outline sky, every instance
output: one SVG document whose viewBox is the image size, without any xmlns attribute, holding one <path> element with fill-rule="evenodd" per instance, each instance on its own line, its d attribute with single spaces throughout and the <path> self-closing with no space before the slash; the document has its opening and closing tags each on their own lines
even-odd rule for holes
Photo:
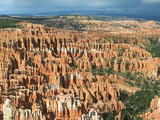
<svg viewBox="0 0 160 120">
<path fill-rule="evenodd" d="M 100 10 L 113 11 L 133 13 L 151 14 L 152 15 L 160 15 L 160 0 L 1 0 L 0 5 L 0 14 L 32 14 L 58 11 L 77 10 Z"/>
</svg>

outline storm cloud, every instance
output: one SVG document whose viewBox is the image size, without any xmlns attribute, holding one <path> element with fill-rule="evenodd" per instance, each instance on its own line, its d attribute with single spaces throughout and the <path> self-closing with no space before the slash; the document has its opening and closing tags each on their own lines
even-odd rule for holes
<svg viewBox="0 0 160 120">
<path fill-rule="evenodd" d="M 85 9 L 86 10 L 99 9 L 106 10 L 120 10 L 137 11 L 151 12 L 160 11 L 160 0 L 5 0 L 0 2 L 0 14 L 10 14 L 29 13 L 36 13 L 51 12 L 55 11 L 74 10 L 81 10 Z M 155 14 L 159 14 L 158 12 Z"/>
</svg>

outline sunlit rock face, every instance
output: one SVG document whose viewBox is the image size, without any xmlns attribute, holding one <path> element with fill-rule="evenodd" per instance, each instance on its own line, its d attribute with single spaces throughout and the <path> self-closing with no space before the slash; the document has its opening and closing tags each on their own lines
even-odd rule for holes
<svg viewBox="0 0 160 120">
<path fill-rule="evenodd" d="M 15 119 L 16 111 L 13 104 L 10 99 L 6 98 L 8 99 L 4 102 L 3 107 L 3 119 L 6 120 L 14 120 Z"/>
<path fill-rule="evenodd" d="M 123 40 L 131 33 L 125 33 L 121 27 L 117 29 L 117 27 L 113 28 L 108 22 L 100 22 L 92 21 L 91 25 L 86 26 L 87 30 L 94 30 L 90 32 L 74 31 L 66 30 L 55 28 L 49 28 L 42 25 L 27 23 L 21 23 L 21 28 L 0 30 L 1 34 L 0 35 L 0 109 L 3 109 L 3 117 L 5 120 L 9 119 L 22 120 L 51 120 L 55 119 L 76 120 L 84 118 L 85 119 L 101 119 L 106 113 L 108 114 L 113 113 L 120 116 L 116 118 L 121 118 L 120 111 L 124 108 L 124 104 L 120 99 L 121 95 L 120 91 L 123 87 L 130 90 L 125 84 L 125 78 L 116 74 L 109 73 L 108 68 L 112 68 L 115 73 L 120 71 L 121 73 L 130 72 L 130 73 L 141 72 L 144 76 L 149 77 L 158 78 L 158 66 L 160 62 L 160 58 L 152 58 L 152 55 L 147 51 L 137 46 L 123 43 Z M 101 34 L 93 31 L 101 28 L 97 26 L 106 27 L 104 30 L 115 31 Z M 105 38 L 111 38 L 117 33 L 120 43 L 114 43 L 112 39 L 108 40 Z M 139 24 L 136 22 L 113 22 L 113 24 L 127 25 L 130 24 Z M 92 24 L 98 27 L 93 28 Z M 137 33 L 139 37 L 142 35 Z M 133 93 L 132 89 L 129 93 Z"/>
<path fill-rule="evenodd" d="M 157 96 L 155 96 L 154 100 L 153 98 L 150 104 L 150 107 L 149 107 L 147 112 L 146 113 L 141 115 L 141 117 L 145 120 L 152 120 L 150 119 L 159 120 L 160 118 L 160 98 Z"/>
</svg>

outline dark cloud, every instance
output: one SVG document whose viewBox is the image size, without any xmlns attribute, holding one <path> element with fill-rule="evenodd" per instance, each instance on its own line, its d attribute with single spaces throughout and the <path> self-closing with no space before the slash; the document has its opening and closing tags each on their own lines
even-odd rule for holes
<svg viewBox="0 0 160 120">
<path fill-rule="evenodd" d="M 38 7 L 42 7 L 43 8 L 45 6 L 51 5 L 55 7 L 130 7 L 138 4 L 142 1 L 140 0 L 14 0 L 14 6 L 26 6 L 33 5 Z"/>
<path fill-rule="evenodd" d="M 155 9 L 156 7 L 156 10 L 160 10 L 160 8 L 156 6 L 159 5 L 160 5 L 160 0 L 5 0 L 0 2 L 0 13 L 40 13 L 54 11 L 62 11 L 67 9 L 68 10 L 73 10 L 77 9 L 81 10 L 86 9 L 90 10 L 94 9 L 98 9 L 109 10 L 107 9 L 114 10 L 125 10 L 146 11 L 155 11 Z"/>
</svg>

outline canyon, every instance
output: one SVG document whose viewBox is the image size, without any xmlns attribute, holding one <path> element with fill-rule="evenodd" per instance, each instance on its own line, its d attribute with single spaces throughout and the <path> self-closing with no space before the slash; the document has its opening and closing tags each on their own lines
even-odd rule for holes
<svg viewBox="0 0 160 120">
<path fill-rule="evenodd" d="M 0 110 L 0 119 L 7 120 L 51 120 L 55 119 L 60 120 L 101 120 L 110 116 L 110 114 L 114 114 L 114 119 L 119 120 L 123 119 L 121 112 L 125 107 L 124 103 L 121 99 L 122 95 L 120 91 L 125 90 L 129 96 L 130 95 L 141 89 L 144 84 L 143 79 L 147 78 L 154 79 L 151 82 L 157 81 L 160 79 L 160 57 L 154 57 L 150 52 L 145 49 L 147 45 L 152 44 L 149 40 L 153 35 L 155 40 L 160 40 L 160 28 L 157 28 L 158 25 L 153 21 L 142 23 L 135 21 L 112 21 L 106 22 L 94 20 L 87 21 L 85 20 L 80 20 L 77 22 L 85 24 L 84 31 L 68 30 L 54 27 L 50 27 L 40 24 L 35 24 L 27 22 L 21 22 L 17 24 L 21 27 L 0 29 Z M 159 117 L 159 106 L 153 112 L 149 112 L 144 115 L 139 115 L 144 118 L 150 119 L 155 116 Z M 151 103 L 150 109 L 155 108 L 158 102 L 158 96 L 156 96 Z M 129 80 L 125 75 L 127 73 L 141 78 L 136 81 L 133 79 Z M 123 26 L 121 25 L 128 26 L 128 28 L 121 27 Z M 150 82 L 146 81 L 150 86 Z M 139 28 L 133 26 L 138 26 Z"/>
</svg>

